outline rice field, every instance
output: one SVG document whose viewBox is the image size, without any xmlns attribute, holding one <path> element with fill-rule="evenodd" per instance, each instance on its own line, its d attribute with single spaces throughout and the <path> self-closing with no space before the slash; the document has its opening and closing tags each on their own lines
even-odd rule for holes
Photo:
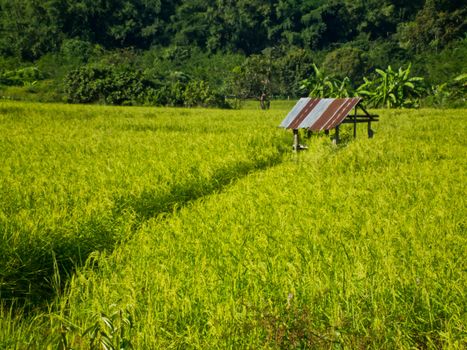
<svg viewBox="0 0 467 350">
<path fill-rule="evenodd" d="M 363 128 L 355 141 L 343 130 L 344 142 L 335 147 L 325 135 L 307 140 L 309 150 L 298 154 L 291 153 L 292 134 L 277 128 L 290 106 L 286 102 L 267 112 L 251 108 L 233 111 L 217 110 L 54 105 L 0 102 L 0 349 L 319 349 L 392 348 L 464 349 L 467 345 L 466 320 L 466 146 L 467 110 L 381 110 L 373 139 L 366 139 Z"/>
</svg>

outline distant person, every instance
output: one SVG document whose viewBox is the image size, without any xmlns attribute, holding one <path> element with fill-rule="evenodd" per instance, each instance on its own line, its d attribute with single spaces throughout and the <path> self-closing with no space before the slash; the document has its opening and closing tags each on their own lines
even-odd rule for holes
<svg viewBox="0 0 467 350">
<path fill-rule="evenodd" d="M 260 106 L 262 110 L 265 110 L 270 108 L 270 100 L 268 98 L 266 93 L 264 92 L 263 92 L 260 97 Z"/>
</svg>

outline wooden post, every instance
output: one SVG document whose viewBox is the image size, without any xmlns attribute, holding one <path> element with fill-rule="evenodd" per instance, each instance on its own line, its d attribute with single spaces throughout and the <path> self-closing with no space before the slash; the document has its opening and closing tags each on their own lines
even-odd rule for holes
<svg viewBox="0 0 467 350">
<path fill-rule="evenodd" d="M 334 144 L 338 144 L 339 142 L 339 126 L 338 124 L 335 128 L 335 139 L 333 141 Z"/>
<path fill-rule="evenodd" d="M 369 114 L 367 110 L 362 106 L 360 104 L 360 107 L 364 113 L 365 113 L 368 118 L 368 138 L 373 138 L 373 134 L 374 134 L 373 130 L 371 128 L 371 121 L 373 120 L 373 116 Z M 378 117 L 377 114 L 376 117 Z"/>
<path fill-rule="evenodd" d="M 355 107 L 354 118 L 354 124 L 353 137 L 356 138 L 357 136 L 357 106 Z"/>
<path fill-rule="evenodd" d="M 294 140 L 293 143 L 293 149 L 294 151 L 298 151 L 299 149 L 299 133 L 298 129 L 293 129 Z"/>
<path fill-rule="evenodd" d="M 369 120 L 368 123 L 368 138 L 373 138 L 373 134 L 374 134 L 372 129 L 371 128 L 371 120 Z"/>
</svg>

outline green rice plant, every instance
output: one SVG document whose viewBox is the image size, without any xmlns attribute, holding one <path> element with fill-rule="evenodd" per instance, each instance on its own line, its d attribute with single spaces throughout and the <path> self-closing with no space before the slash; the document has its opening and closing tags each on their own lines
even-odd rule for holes
<svg viewBox="0 0 467 350">
<path fill-rule="evenodd" d="M 249 121 L 251 129 L 238 132 L 238 125 L 244 122 L 245 112 L 229 113 L 200 110 L 136 109 L 116 109 L 70 106 L 21 104 L 4 102 L 0 106 L 0 151 L 3 157 L 0 172 L 0 295 L 3 300 L 22 300 L 33 307 L 54 293 L 55 262 L 58 264 L 63 284 L 75 268 L 83 264 L 92 252 L 111 249 L 119 242 L 130 238 L 142 220 L 159 215 L 164 215 L 197 198 L 219 190 L 238 177 L 279 162 L 285 149 L 278 141 L 283 137 L 278 132 L 270 134 L 256 132 L 264 123 L 259 116 Z"/>
<path fill-rule="evenodd" d="M 285 112 L 244 110 L 225 112 L 202 110 L 203 115 L 185 110 L 156 110 L 162 115 L 155 116 L 147 109 L 118 109 L 109 126 L 105 118 L 95 117 L 96 109 L 110 115 L 115 108 L 81 107 L 68 127 L 53 128 L 53 132 L 69 135 L 64 145 L 76 146 L 68 128 L 84 137 L 87 129 L 118 133 L 120 142 L 133 151 L 117 156 L 122 150 L 114 144 L 106 152 L 129 176 L 115 176 L 116 168 L 96 179 L 106 184 L 108 191 L 122 194 L 117 217 L 125 215 L 121 221 L 108 221 L 116 228 L 132 223 L 124 239 L 110 249 L 92 253 L 69 278 L 66 288 L 47 308 L 28 314 L 5 307 L 0 309 L 0 348 L 56 348 L 65 342 L 70 349 L 86 349 L 102 340 L 98 335 L 117 337 L 129 340 L 134 349 L 185 348 L 264 348 L 271 349 L 292 348 L 344 349 L 367 348 L 466 348 L 465 248 L 466 244 L 465 134 L 467 125 L 465 110 L 381 110 L 373 139 L 360 138 L 337 147 L 324 138 L 311 138 L 308 152 L 282 154 L 279 161 L 270 161 L 282 142 L 289 149 L 291 134 L 275 129 Z M 152 202 L 144 194 L 166 185 L 162 182 L 152 185 L 154 171 L 146 177 L 136 159 L 157 160 L 156 136 L 166 142 L 164 164 L 177 175 L 173 185 L 190 178 L 172 198 L 174 203 L 156 215 L 146 215 L 146 210 L 134 210 L 139 206 L 150 208 Z M 186 137 L 200 133 L 202 141 L 187 141 L 193 151 L 173 150 L 169 140 L 177 133 Z M 21 111 L 14 119 L 18 130 L 24 105 L 12 105 L 8 112 Z M 210 147 L 207 139 L 225 144 L 226 151 L 218 158 L 219 147 Z M 86 165 L 103 164 L 96 151 Z M 203 192 L 189 185 L 197 180 L 208 189 Z M 250 158 L 263 167 L 243 168 Z M 93 202 L 94 207 L 106 198 L 102 189 L 98 188 L 100 201 Z M 169 166 L 176 159 L 181 172 Z M 219 188 L 212 185 L 217 181 L 224 183 Z M 123 319 L 131 317 L 131 328 Z M 217 136 L 210 139 L 209 130 Z M 181 160 L 189 156 L 187 165 Z"/>
</svg>

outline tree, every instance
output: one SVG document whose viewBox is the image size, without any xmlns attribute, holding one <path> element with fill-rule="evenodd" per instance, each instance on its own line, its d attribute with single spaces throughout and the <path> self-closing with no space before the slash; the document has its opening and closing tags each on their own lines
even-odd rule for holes
<svg viewBox="0 0 467 350">
<path fill-rule="evenodd" d="M 269 100 L 273 93 L 277 92 L 276 67 L 273 58 L 273 49 L 266 49 L 262 55 L 253 55 L 246 59 L 242 65 L 234 68 L 234 75 L 231 84 L 231 89 L 233 94 L 240 99 L 253 98 L 260 100 L 260 102 Z"/>
<path fill-rule="evenodd" d="M 194 0 L 190 1 L 184 1 L 176 8 L 176 12 L 172 19 L 171 27 L 174 34 L 173 44 L 184 46 L 191 45 L 195 45 L 199 47 L 205 47 L 208 39 L 209 25 L 209 20 L 207 14 L 209 6 L 208 1 L 198 0 Z"/>
<path fill-rule="evenodd" d="M 275 68 L 277 83 L 277 93 L 284 97 L 296 97 L 303 93 L 300 89 L 303 80 L 307 78 L 313 71 L 312 65 L 316 56 L 311 53 L 310 51 L 302 49 L 296 47 L 292 48 L 281 47 L 280 53 L 274 59 Z"/>
<path fill-rule="evenodd" d="M 337 77 L 341 79 L 348 76 L 352 82 L 361 81 L 366 72 L 365 54 L 362 50 L 350 47 L 343 47 L 330 52 L 326 55 L 323 66 L 327 71 L 331 71 Z"/>
<path fill-rule="evenodd" d="M 398 31 L 398 36 L 401 46 L 419 53 L 429 49 L 437 51 L 443 48 L 450 42 L 463 36 L 467 30 L 467 7 L 461 5 L 461 0 L 455 0 L 451 1 L 445 0 L 427 0 L 424 7 L 417 15 L 414 21 L 400 24 Z"/>
<path fill-rule="evenodd" d="M 63 37 L 61 29 L 62 20 L 60 16 L 60 12 L 64 4 L 63 0 L 51 0 L 47 1 L 29 0 L 0 0 L 0 26 L 1 30 L 0 49 L 0 54 L 7 55 L 12 55 L 24 60 L 33 60 L 48 52 L 57 50 Z"/>
<path fill-rule="evenodd" d="M 108 48 L 132 46 L 142 48 L 146 48 L 154 44 L 168 44 L 168 24 L 179 1 L 161 0 L 115 0 L 111 1 L 103 0 L 68 0 L 65 14 L 66 19 L 63 30 L 68 37 L 78 38 L 100 44 Z"/>
</svg>

